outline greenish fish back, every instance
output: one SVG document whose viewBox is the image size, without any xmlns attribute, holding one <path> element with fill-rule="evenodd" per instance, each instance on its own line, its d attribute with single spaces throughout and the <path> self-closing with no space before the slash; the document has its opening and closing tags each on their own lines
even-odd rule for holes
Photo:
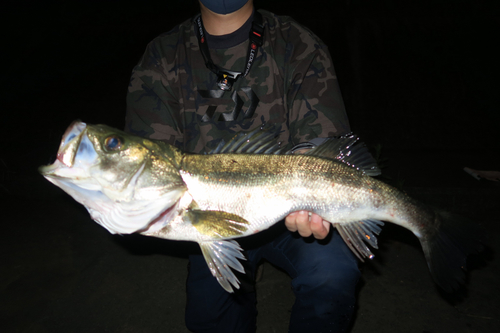
<svg viewBox="0 0 500 333">
<path fill-rule="evenodd" d="M 303 143 L 305 149 L 310 148 L 303 154 L 320 158 L 339 161 L 362 172 L 367 175 L 372 176 L 379 176 L 381 172 L 375 160 L 364 143 L 360 142 L 359 137 L 353 134 L 348 134 L 335 138 L 327 138 L 324 142 L 317 146 L 311 144 Z M 263 126 L 248 132 L 241 132 L 232 137 L 227 143 L 223 139 L 217 147 L 207 154 L 292 154 L 292 150 L 288 149 L 276 140 L 279 135 L 279 131 L 272 127 Z"/>
</svg>

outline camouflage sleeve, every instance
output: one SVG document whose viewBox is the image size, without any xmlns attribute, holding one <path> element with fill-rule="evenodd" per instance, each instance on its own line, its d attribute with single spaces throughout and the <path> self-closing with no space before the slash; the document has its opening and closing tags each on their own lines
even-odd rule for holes
<svg viewBox="0 0 500 333">
<path fill-rule="evenodd" d="M 182 123 L 180 117 L 180 106 L 174 89 L 171 88 L 171 80 L 175 80 L 174 76 L 169 77 L 169 72 L 165 65 L 167 63 L 158 50 L 158 45 L 153 41 L 148 46 L 140 62 L 133 70 L 128 88 L 125 131 L 140 136 L 164 141 L 177 146 L 182 145 Z"/>
<path fill-rule="evenodd" d="M 327 48 L 319 39 L 306 29 L 300 30 L 300 42 L 294 44 L 291 59 L 295 59 L 290 64 L 290 79 L 287 97 L 287 103 L 289 107 L 290 134 L 294 143 L 305 142 L 318 137 L 325 137 L 341 135 L 350 131 L 349 124 L 333 64 Z"/>
</svg>

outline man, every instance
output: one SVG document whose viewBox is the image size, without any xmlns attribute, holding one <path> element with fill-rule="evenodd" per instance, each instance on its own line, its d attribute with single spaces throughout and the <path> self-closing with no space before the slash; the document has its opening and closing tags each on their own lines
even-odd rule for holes
<svg viewBox="0 0 500 333">
<path fill-rule="evenodd" d="M 279 140 L 291 146 L 349 132 L 349 126 L 331 59 L 326 47 L 316 36 L 287 17 L 280 17 L 265 11 L 254 11 L 253 0 L 200 0 L 201 15 L 183 23 L 152 41 L 132 75 L 127 98 L 126 130 L 135 134 L 165 141 L 187 151 L 198 153 L 209 152 L 223 139 L 227 141 L 237 132 L 251 130 L 265 123 L 274 125 L 281 130 Z M 292 278 L 292 285 L 296 298 L 290 322 L 290 332 L 342 332 L 347 330 L 355 305 L 355 287 L 360 275 L 356 259 L 335 231 L 329 235 L 330 224 L 317 215 L 302 211 L 290 214 L 285 220 L 286 230 L 274 239 L 246 252 L 249 274 L 254 275 L 258 261 L 265 259 L 287 271 Z M 223 290 L 212 276 L 202 256 L 191 256 L 187 288 L 186 326 L 193 332 L 254 332 L 256 323 L 255 293 L 250 287 L 232 294 Z M 321 243 L 297 236 L 295 230 L 303 237 L 313 236 L 317 239 L 328 239 Z"/>
</svg>

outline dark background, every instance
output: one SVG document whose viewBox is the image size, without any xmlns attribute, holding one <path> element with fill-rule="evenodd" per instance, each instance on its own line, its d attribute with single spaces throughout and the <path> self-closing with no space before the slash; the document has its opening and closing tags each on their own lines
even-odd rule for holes
<svg viewBox="0 0 500 333">
<path fill-rule="evenodd" d="M 498 149 L 498 139 L 494 134 L 500 119 L 498 108 L 498 28 L 493 0 L 408 0 L 256 1 L 257 6 L 292 17 L 315 32 L 328 45 L 334 61 L 353 130 L 370 146 L 382 145 L 387 157 L 406 149 L 415 163 L 428 154 L 437 155 L 444 150 L 453 150 L 458 154 L 468 154 L 477 168 L 494 168 L 489 156 Z M 56 147 L 66 127 L 76 118 L 91 123 L 103 123 L 120 128 L 124 125 L 125 96 L 130 73 L 150 40 L 198 12 L 196 0 L 160 1 L 149 0 L 138 3 L 127 1 L 83 1 L 9 2 L 4 12 L 4 66 L 1 91 L 4 104 L 4 120 L 1 124 L 2 146 L 11 158 L 4 160 L 2 170 L 8 173 L 25 166 L 26 157 L 40 165 L 52 162 L 45 154 L 47 146 Z M 448 166 L 443 164 L 439 169 L 446 170 Z M 22 165 L 14 165 L 20 159 Z"/>
<path fill-rule="evenodd" d="M 90 220 L 85 210 L 37 174 L 38 165 L 53 163 L 61 135 L 75 118 L 90 123 L 103 123 L 120 128 L 124 126 L 125 98 L 130 73 L 149 41 L 197 12 L 197 2 L 192 0 L 145 1 L 7 1 L 2 4 L 3 66 L 1 85 L 2 117 L 0 124 L 0 196 L 3 216 L 0 237 L 0 327 L 10 332 L 87 332 L 91 330 L 117 332 L 183 332 L 185 254 L 194 248 L 188 244 L 156 240 L 135 236 L 112 236 Z M 493 0 L 349 0 L 268 1 L 256 0 L 256 6 L 283 15 L 289 15 L 316 33 L 328 46 L 334 61 L 352 128 L 385 162 L 384 179 L 422 200 L 441 205 L 483 223 L 494 237 L 498 227 L 499 186 L 492 182 L 474 180 L 461 169 L 466 166 L 482 170 L 500 170 L 497 130 L 499 122 L 498 11 Z M 432 284 L 415 240 L 403 230 L 388 227 L 381 240 L 383 245 L 374 263 L 365 265 L 364 280 L 360 288 L 358 313 L 353 332 L 379 328 L 383 332 L 489 332 L 498 326 L 498 263 L 495 259 L 494 241 L 481 260 L 474 263 L 468 290 L 454 296 L 441 294 Z M 284 331 L 292 302 L 288 278 L 267 264 L 264 281 L 259 284 L 259 332 Z"/>
</svg>

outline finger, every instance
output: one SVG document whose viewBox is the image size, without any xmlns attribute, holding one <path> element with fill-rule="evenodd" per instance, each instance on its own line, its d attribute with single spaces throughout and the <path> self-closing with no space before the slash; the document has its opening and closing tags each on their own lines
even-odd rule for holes
<svg viewBox="0 0 500 333">
<path fill-rule="evenodd" d="M 331 223 L 327 221 L 323 220 L 322 222 L 324 226 L 327 231 L 327 235 L 329 233 L 331 225 Z"/>
<path fill-rule="evenodd" d="M 297 230 L 296 220 L 297 212 L 291 212 L 285 219 L 285 224 L 288 230 L 292 232 L 296 232 L 298 229 Z"/>
<path fill-rule="evenodd" d="M 309 213 L 306 211 L 299 211 L 296 217 L 296 223 L 299 234 L 304 237 L 308 237 L 311 236 L 312 232 L 310 227 L 309 218 Z"/>
<path fill-rule="evenodd" d="M 311 219 L 310 227 L 312 233 L 316 239 L 323 239 L 328 235 L 329 231 L 329 225 L 331 225 L 327 222 L 323 222 L 323 221 L 322 217 L 316 214 L 312 214 Z"/>
</svg>

